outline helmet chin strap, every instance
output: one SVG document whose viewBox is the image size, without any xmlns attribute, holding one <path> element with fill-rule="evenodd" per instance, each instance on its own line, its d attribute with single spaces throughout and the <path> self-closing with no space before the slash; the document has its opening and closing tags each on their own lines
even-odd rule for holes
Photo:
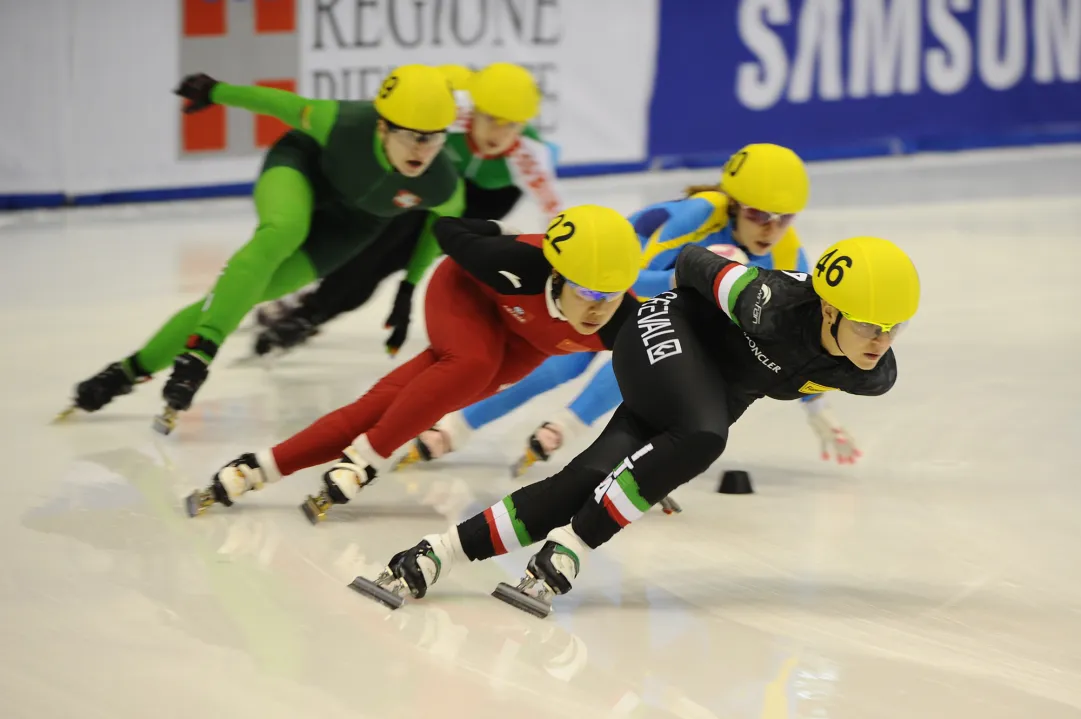
<svg viewBox="0 0 1081 719">
<path fill-rule="evenodd" d="M 844 354 L 845 354 L 844 350 L 840 347 L 838 334 L 841 315 L 839 311 L 838 311 L 834 320 L 831 324 L 830 332 L 839 350 Z"/>
</svg>

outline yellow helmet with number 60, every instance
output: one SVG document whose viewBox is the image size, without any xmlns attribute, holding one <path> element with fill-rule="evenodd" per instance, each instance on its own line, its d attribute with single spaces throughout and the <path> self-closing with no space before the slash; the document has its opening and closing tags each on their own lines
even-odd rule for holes
<svg viewBox="0 0 1081 719">
<path fill-rule="evenodd" d="M 637 235 L 630 221 L 613 209 L 596 205 L 581 205 L 569 208 L 552 219 L 545 235 L 542 246 L 544 256 L 558 273 L 579 287 L 599 292 L 624 292 L 632 287 L 640 270 L 641 258 L 641 246 Z"/>
<path fill-rule="evenodd" d="M 497 62 L 489 65 L 474 74 L 470 80 L 468 88 L 476 109 L 495 118 L 510 122 L 527 122 L 539 113 L 541 94 L 531 74 L 523 66 L 502 62 Z"/>
<path fill-rule="evenodd" d="M 909 320 L 917 313 L 920 295 L 920 282 L 915 266 L 906 253 L 889 240 L 873 237 L 856 237 L 839 241 L 830 247 L 820 256 L 813 270 L 813 287 L 817 294 L 851 321 L 874 324 L 886 329 Z"/>
<path fill-rule="evenodd" d="M 796 214 L 807 206 L 809 195 L 809 178 L 803 162 L 795 152 L 788 148 L 772 144 L 752 144 L 746 146 L 732 156 L 723 167 L 720 190 L 743 206 L 777 214 Z"/>
<path fill-rule="evenodd" d="M 424 65 L 413 64 L 397 67 L 386 76 L 374 99 L 375 109 L 384 120 L 400 127 L 422 133 L 438 132 L 446 129 L 454 122 L 457 112 L 454 96 L 447 78 L 438 68 Z"/>
</svg>

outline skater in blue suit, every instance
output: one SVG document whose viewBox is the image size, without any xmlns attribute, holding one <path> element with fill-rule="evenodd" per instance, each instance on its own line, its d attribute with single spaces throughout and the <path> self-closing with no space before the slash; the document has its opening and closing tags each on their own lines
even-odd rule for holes
<svg viewBox="0 0 1081 719">
<path fill-rule="evenodd" d="M 719 186 L 689 187 L 685 198 L 651 205 L 629 217 L 643 244 L 644 267 L 633 289 L 639 297 L 649 298 L 672 288 L 676 255 L 688 244 L 698 244 L 742 263 L 764 268 L 809 273 L 808 261 L 791 221 L 806 206 L 809 184 L 803 162 L 787 148 L 762 144 L 749 146 L 732 156 L 725 166 Z M 444 417 L 435 427 L 421 434 L 403 464 L 433 459 L 461 447 L 472 432 L 516 409 L 529 400 L 584 374 L 597 356 L 592 352 L 551 357 L 519 383 L 459 412 Z M 537 461 L 547 461 L 554 453 L 620 404 L 621 396 L 610 361 L 605 359 L 583 391 L 567 406 L 538 427 L 527 440 L 524 453 L 511 470 L 518 477 Z M 804 403 L 811 425 L 821 441 L 823 459 L 834 455 L 840 463 L 852 463 L 860 455 L 851 438 L 828 409 L 820 394 L 809 394 Z"/>
</svg>

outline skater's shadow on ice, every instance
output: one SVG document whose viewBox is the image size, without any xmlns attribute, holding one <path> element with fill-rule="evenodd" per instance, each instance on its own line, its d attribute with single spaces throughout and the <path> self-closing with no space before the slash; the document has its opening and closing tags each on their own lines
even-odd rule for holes
<svg viewBox="0 0 1081 719">
<path fill-rule="evenodd" d="M 678 577 L 672 575 L 668 584 L 664 576 L 655 577 L 657 584 L 624 583 L 616 594 L 600 589 L 585 590 L 579 597 L 576 610 L 610 610 L 613 604 L 627 608 L 676 611 L 752 607 L 757 610 L 773 608 L 784 611 L 798 611 L 822 617 L 871 618 L 898 613 L 922 614 L 944 606 L 958 593 L 958 586 L 914 582 L 907 579 L 894 582 L 881 582 L 874 585 L 839 582 L 814 583 L 785 577 L 741 577 L 718 583 L 697 584 L 684 591 L 668 589 L 678 584 Z M 985 606 L 989 604 L 1001 604 L 997 598 L 985 594 L 968 597 L 965 601 Z"/>
</svg>

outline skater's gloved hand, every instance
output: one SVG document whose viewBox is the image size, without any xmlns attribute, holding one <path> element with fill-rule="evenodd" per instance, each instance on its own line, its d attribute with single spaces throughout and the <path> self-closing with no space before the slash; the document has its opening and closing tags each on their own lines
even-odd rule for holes
<svg viewBox="0 0 1081 719">
<path fill-rule="evenodd" d="M 509 236 L 518 236 L 526 233 L 517 227 L 506 222 L 498 220 L 490 220 L 498 226 L 502 235 Z"/>
<path fill-rule="evenodd" d="M 385 328 L 393 330 L 386 342 L 387 351 L 391 356 L 395 356 L 406 340 L 411 313 L 413 292 L 415 288 L 413 284 L 403 280 L 400 285 L 390 314 L 385 323 Z"/>
<path fill-rule="evenodd" d="M 822 459 L 827 461 L 834 456 L 839 464 L 854 464 L 862 455 L 851 436 L 839 421 L 829 408 L 824 397 L 803 403 L 808 413 L 808 421 L 820 442 Z"/>
<path fill-rule="evenodd" d="M 174 93 L 189 101 L 183 108 L 184 113 L 188 114 L 200 111 L 214 104 L 211 98 L 212 89 L 220 82 L 202 73 L 186 76 Z"/>
</svg>

